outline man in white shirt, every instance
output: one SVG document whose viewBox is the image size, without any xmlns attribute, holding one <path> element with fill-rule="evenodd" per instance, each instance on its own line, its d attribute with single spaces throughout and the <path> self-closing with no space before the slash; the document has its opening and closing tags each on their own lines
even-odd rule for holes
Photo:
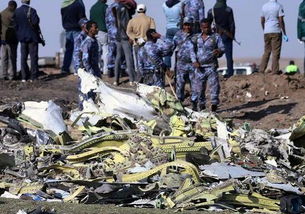
<svg viewBox="0 0 305 214">
<path fill-rule="evenodd" d="M 261 24 L 264 31 L 264 35 L 265 47 L 264 54 L 261 61 L 260 68 L 260 72 L 264 73 L 267 67 L 271 53 L 272 53 L 272 73 L 276 75 L 279 71 L 279 62 L 281 51 L 282 41 L 282 37 L 287 43 L 288 39 L 286 33 L 284 19 L 284 10 L 282 5 L 277 2 L 277 0 L 270 0 L 265 4 L 264 4 L 262 9 Z"/>
</svg>

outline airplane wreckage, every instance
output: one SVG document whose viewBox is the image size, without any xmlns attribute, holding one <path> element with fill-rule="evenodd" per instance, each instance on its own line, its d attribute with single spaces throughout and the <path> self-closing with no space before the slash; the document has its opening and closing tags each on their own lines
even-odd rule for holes
<svg viewBox="0 0 305 214">
<path fill-rule="evenodd" d="M 93 204 L 112 204 L 137 207 L 184 210 L 195 209 L 206 209 L 240 211 L 244 210 L 260 212 L 274 212 L 299 213 L 304 212 L 304 193 L 305 149 L 303 148 L 305 140 L 305 116 L 288 130 L 275 130 L 265 131 L 251 128 L 246 124 L 242 127 L 236 129 L 227 121 L 209 112 L 196 112 L 184 107 L 170 94 L 160 88 L 138 84 L 135 89 L 124 89 L 110 86 L 86 72 L 80 71 L 82 93 L 96 92 L 96 99 L 85 101 L 83 111 L 63 112 L 61 108 L 53 102 L 35 102 L 13 103 L 0 106 L 0 197 L 15 198 L 27 197 L 39 201 L 51 201 Z"/>
</svg>

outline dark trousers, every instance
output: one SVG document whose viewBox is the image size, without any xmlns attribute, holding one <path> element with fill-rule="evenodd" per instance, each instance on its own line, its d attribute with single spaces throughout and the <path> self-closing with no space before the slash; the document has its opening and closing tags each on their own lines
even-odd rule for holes
<svg viewBox="0 0 305 214">
<path fill-rule="evenodd" d="M 21 70 L 22 80 L 26 80 L 30 78 L 31 80 L 35 80 L 37 78 L 38 68 L 38 43 L 34 42 L 30 43 L 25 43 L 21 42 Z M 29 67 L 27 63 L 28 55 L 30 55 L 31 63 L 31 71 L 30 73 Z"/>
<path fill-rule="evenodd" d="M 225 52 L 227 64 L 227 72 L 226 76 L 229 77 L 233 76 L 234 72 L 233 65 L 234 64 L 233 59 L 233 40 L 227 36 L 226 35 L 222 35 L 221 38 L 222 38 L 225 49 Z"/>
<path fill-rule="evenodd" d="M 261 63 L 260 66 L 260 72 L 264 73 L 267 67 L 271 53 L 272 53 L 272 73 L 278 73 L 279 71 L 279 61 L 281 52 L 282 40 L 282 34 L 280 33 L 270 33 L 268 34 L 264 34 L 264 38 L 265 46 L 264 54 L 262 57 Z"/>
<path fill-rule="evenodd" d="M 206 99 L 205 92 L 206 94 L 207 82 L 209 87 L 211 104 L 214 105 L 218 105 L 219 103 L 219 98 L 220 88 L 219 77 L 217 72 L 217 68 L 214 66 L 210 66 L 208 67 L 204 67 L 195 70 L 194 77 L 195 81 L 194 82 L 194 88 L 193 86 L 194 93 L 192 93 L 192 97 L 191 98 L 192 102 L 194 102 L 198 103 L 201 107 L 205 106 L 206 102 Z"/>
</svg>

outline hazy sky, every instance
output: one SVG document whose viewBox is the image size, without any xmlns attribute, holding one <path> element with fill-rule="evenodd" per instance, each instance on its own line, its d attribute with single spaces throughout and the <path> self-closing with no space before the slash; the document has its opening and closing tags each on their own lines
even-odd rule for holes
<svg viewBox="0 0 305 214">
<path fill-rule="evenodd" d="M 237 30 L 236 37 L 242 44 L 241 46 L 235 45 L 234 54 L 235 57 L 259 57 L 262 55 L 263 47 L 263 33 L 260 24 L 261 7 L 268 0 L 228 0 L 228 5 L 232 7 L 234 12 Z M 59 51 L 59 35 L 62 30 L 60 10 L 61 0 L 32 0 L 31 6 L 36 9 L 41 19 L 41 27 L 47 43 L 46 47 L 40 47 L 40 56 L 55 56 L 55 52 Z M 280 3 L 283 4 L 286 16 L 285 17 L 287 32 L 290 41 L 283 44 L 282 52 L 282 56 L 290 58 L 288 57 L 302 58 L 304 54 L 304 46 L 297 41 L 297 32 L 296 28 L 298 8 L 301 0 L 279 0 Z M 157 30 L 164 35 L 165 31 L 165 17 L 162 10 L 162 5 L 165 0 L 139 0 L 136 2 L 146 4 L 148 9 L 147 14 L 153 17 L 157 24 Z M 87 15 L 88 15 L 90 8 L 97 0 L 83 0 L 86 6 Z M 215 0 L 204 0 L 206 11 L 214 5 Z M 0 7 L 1 10 L 6 7 L 8 0 L 0 0 Z M 18 6 L 21 1 L 17 0 Z M 110 3 L 113 1 L 107 1 Z"/>
</svg>

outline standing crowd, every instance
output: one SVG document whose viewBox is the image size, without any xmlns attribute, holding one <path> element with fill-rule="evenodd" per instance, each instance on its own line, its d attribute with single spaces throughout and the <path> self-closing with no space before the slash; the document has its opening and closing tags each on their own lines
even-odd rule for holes
<svg viewBox="0 0 305 214">
<path fill-rule="evenodd" d="M 235 25 L 233 11 L 227 4 L 227 0 L 216 0 L 214 7 L 208 10 L 206 15 L 203 0 L 166 0 L 162 6 L 166 19 L 166 36 L 161 36 L 156 30 L 156 24 L 153 18 L 146 15 L 147 7 L 143 4 L 138 4 L 133 0 L 116 0 L 108 6 L 107 0 L 99 0 L 90 8 L 90 19 L 86 18 L 85 6 L 82 0 L 63 0 L 61 7 L 62 24 L 65 31 L 65 52 L 61 72 L 68 75 L 73 69 L 75 73 L 81 68 L 93 75 L 101 78 L 103 74 L 115 79 L 113 85 L 119 85 L 121 76 L 125 73 L 129 76 L 129 83 L 132 87 L 136 82 L 162 87 L 165 87 L 165 79 L 171 84 L 168 74 L 172 67 L 172 57 L 175 62 L 174 69 L 175 91 L 177 98 L 183 102 L 185 98 L 184 92 L 186 83 L 190 81 L 192 106 L 194 110 L 204 110 L 206 106 L 205 92 L 208 84 L 210 94 L 211 110 L 216 111 L 219 104 L 219 96 L 220 88 L 217 70 L 218 66 L 218 58 L 226 55 L 227 67 L 226 79 L 234 74 L 233 63 L 233 43 L 235 39 Z M 45 44 L 39 25 L 40 20 L 35 9 L 30 6 L 30 0 L 21 0 L 22 5 L 18 9 L 16 1 L 9 1 L 6 9 L 1 12 L 1 58 L 2 68 L 0 74 L 0 79 L 14 79 L 16 74 L 16 68 L 17 46 L 19 41 L 21 48 L 21 78 L 23 82 L 36 80 L 38 71 L 38 43 Z M 272 73 L 279 73 L 279 62 L 282 44 L 282 40 L 288 41 L 285 28 L 284 15 L 284 8 L 275 0 L 268 0 L 262 9 L 261 22 L 264 33 L 265 49 L 260 68 L 260 72 L 265 72 L 271 53 L 272 55 Z M 300 6 L 298 25 L 298 37 L 301 41 L 305 42 L 305 0 Z M 81 94 L 81 100 L 95 98 L 93 93 L 91 94 Z M 28 54 L 31 59 L 31 69 L 29 69 L 27 62 Z"/>
<path fill-rule="evenodd" d="M 29 6 L 31 0 L 21 0 L 22 5 L 17 9 L 17 3 L 14 1 L 9 1 L 6 9 L 1 12 L 0 20 L 1 24 L 1 28 L 0 32 L 1 36 L 1 66 L 0 79 L 7 79 L 11 80 L 16 78 L 16 74 L 17 66 L 16 67 L 17 49 L 18 43 L 20 43 L 21 57 L 21 76 L 22 82 L 26 82 L 27 80 L 32 81 L 37 78 L 38 70 L 38 44 L 40 43 L 44 45 L 43 37 L 41 33 L 39 24 L 40 22 L 39 16 L 37 14 L 36 10 Z M 30 70 L 27 62 L 29 54 L 31 61 L 31 65 Z"/>
<path fill-rule="evenodd" d="M 122 74 L 126 73 L 129 78 L 129 83 L 131 87 L 137 82 L 164 88 L 166 78 L 171 85 L 171 79 L 167 76 L 171 68 L 172 56 L 175 56 L 175 72 L 174 76 L 176 93 L 177 98 L 182 102 L 185 97 L 184 93 L 186 83 L 190 81 L 191 89 L 191 99 L 194 110 L 202 110 L 206 108 L 205 90 L 208 83 L 211 97 L 211 110 L 216 112 L 219 102 L 219 94 L 220 88 L 217 70 L 218 66 L 218 58 L 226 53 L 229 70 L 228 77 L 233 76 L 233 43 L 235 31 L 235 26 L 233 12 L 231 8 L 227 6 L 226 0 L 217 0 L 214 8 L 209 11 L 206 18 L 205 13 L 205 7 L 202 0 L 166 0 L 162 6 L 167 20 L 167 30 L 165 38 L 156 31 L 156 25 L 154 19 L 146 15 L 147 7 L 143 4 L 138 4 L 133 0 L 116 0 L 108 6 L 106 0 L 99 0 L 90 8 L 90 20 L 86 20 L 84 3 L 80 0 L 64 0 L 61 11 L 63 25 L 66 31 L 66 50 L 61 73 L 70 73 L 70 66 L 73 61 L 75 73 L 81 68 L 97 77 L 102 77 L 102 74 L 114 77 L 114 86 L 119 85 Z M 81 94 L 80 108 L 82 108 L 82 100 L 94 98 L 94 93 Z M 78 32 L 75 30 L 78 25 Z"/>
</svg>

